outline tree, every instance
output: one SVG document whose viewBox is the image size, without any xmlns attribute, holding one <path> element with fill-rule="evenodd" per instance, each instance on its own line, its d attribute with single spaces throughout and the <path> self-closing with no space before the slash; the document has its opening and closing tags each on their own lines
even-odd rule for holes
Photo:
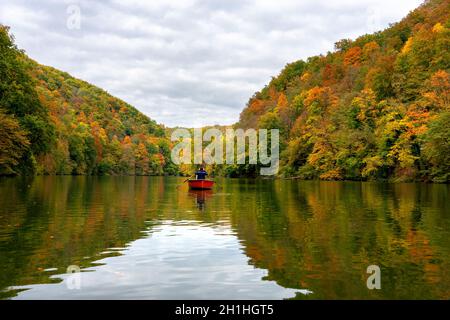
<svg viewBox="0 0 450 320">
<path fill-rule="evenodd" d="M 423 135 L 423 152 L 425 157 L 431 165 L 431 170 L 430 174 L 433 180 L 437 182 L 450 182 L 450 125 L 449 127 L 450 119 L 450 112 L 446 112 L 439 115 L 437 119 L 430 123 L 428 131 Z"/>
<path fill-rule="evenodd" d="M 334 48 L 335 46 L 335 50 L 340 51 L 347 51 L 351 46 L 353 42 L 351 39 L 343 39 L 335 43 Z"/>
<path fill-rule="evenodd" d="M 424 97 L 431 103 L 433 108 L 439 110 L 450 110 L 450 77 L 449 73 L 444 70 L 439 70 L 433 74 L 430 80 L 428 81 L 429 85 L 429 89 L 424 93 Z"/>
<path fill-rule="evenodd" d="M 358 66 L 360 63 L 361 62 L 362 50 L 360 47 L 352 47 L 345 53 L 344 60 L 344 65 L 347 66 Z"/>
<path fill-rule="evenodd" d="M 122 156 L 120 161 L 122 172 L 125 174 L 134 175 L 136 166 L 135 165 L 135 157 L 134 146 L 131 140 L 130 136 L 127 135 L 123 140 L 121 145 L 122 149 Z"/>
<path fill-rule="evenodd" d="M 148 175 L 149 173 L 149 155 L 147 150 L 145 146 L 141 141 L 137 146 L 135 153 L 135 158 L 136 174 L 141 175 Z"/>
<path fill-rule="evenodd" d="M 27 151 L 30 145 L 26 132 L 22 130 L 18 121 L 13 117 L 6 114 L 0 110 L 0 174 L 16 174 L 17 167 L 22 157 Z"/>
</svg>

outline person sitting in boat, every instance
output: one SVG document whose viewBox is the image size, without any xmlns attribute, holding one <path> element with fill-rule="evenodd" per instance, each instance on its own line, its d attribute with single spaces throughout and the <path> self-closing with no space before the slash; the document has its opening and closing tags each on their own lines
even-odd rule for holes
<svg viewBox="0 0 450 320">
<path fill-rule="evenodd" d="M 205 180 L 207 175 L 208 175 L 208 174 L 203 167 L 199 167 L 201 168 L 199 170 L 195 172 L 196 178 L 198 180 Z"/>
</svg>

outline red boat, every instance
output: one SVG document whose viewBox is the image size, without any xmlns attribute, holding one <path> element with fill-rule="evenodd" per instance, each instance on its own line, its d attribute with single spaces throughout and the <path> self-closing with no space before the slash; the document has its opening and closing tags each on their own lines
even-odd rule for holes
<svg viewBox="0 0 450 320">
<path fill-rule="evenodd" d="M 214 182 L 213 180 L 198 180 L 190 179 L 189 181 L 188 179 L 189 188 L 192 189 L 203 190 L 208 189 L 212 189 Z"/>
</svg>

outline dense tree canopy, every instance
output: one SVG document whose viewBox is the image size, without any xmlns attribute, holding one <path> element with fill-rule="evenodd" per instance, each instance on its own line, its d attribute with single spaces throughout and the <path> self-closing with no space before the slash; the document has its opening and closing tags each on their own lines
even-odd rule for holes
<svg viewBox="0 0 450 320">
<path fill-rule="evenodd" d="M 278 122 L 282 133 L 282 175 L 306 178 L 337 179 L 358 179 L 430 180 L 448 182 L 450 178 L 449 156 L 450 140 L 449 122 L 450 98 L 450 2 L 446 0 L 430 0 L 409 14 L 406 18 L 383 31 L 359 37 L 355 40 L 344 39 L 336 43 L 335 52 L 288 64 L 285 69 L 264 88 L 253 96 L 241 114 L 238 127 L 268 128 Z"/>
<path fill-rule="evenodd" d="M 399 181 L 416 180 L 448 182 L 450 178 L 450 132 L 448 128 L 450 109 L 450 0 L 428 0 L 404 19 L 383 31 L 365 35 L 354 40 L 344 39 L 335 44 L 336 51 L 287 64 L 280 74 L 250 99 L 236 126 L 242 128 L 279 128 L 281 140 L 281 175 L 312 179 L 387 179 Z M 171 143 L 167 137 L 167 130 L 131 106 L 96 87 L 53 68 L 40 65 L 30 59 L 16 47 L 7 27 L 0 26 L 0 174 L 135 174 L 139 175 L 189 173 L 193 166 L 177 167 L 170 160 Z M 212 166 L 213 173 L 231 176 L 257 176 L 258 166 L 248 164 Z"/>
<path fill-rule="evenodd" d="M 16 47 L 7 27 L 0 25 L 0 116 L 2 125 L 0 127 L 0 138 L 2 142 L 2 150 L 0 156 L 0 174 L 15 174 L 20 173 L 27 174 L 34 173 L 37 168 L 36 158 L 43 155 L 55 141 L 54 126 L 49 119 L 48 111 L 41 103 L 35 90 L 35 83 L 28 73 L 29 69 L 28 61 L 25 55 Z"/>
<path fill-rule="evenodd" d="M 30 59 L 16 47 L 7 27 L 0 26 L 0 35 L 0 174 L 135 174 L 144 175 L 170 173 L 177 173 L 177 168 L 170 162 L 170 144 L 165 135 L 165 129 L 141 113 L 133 107 L 96 87 L 53 68 L 40 65 Z"/>
</svg>

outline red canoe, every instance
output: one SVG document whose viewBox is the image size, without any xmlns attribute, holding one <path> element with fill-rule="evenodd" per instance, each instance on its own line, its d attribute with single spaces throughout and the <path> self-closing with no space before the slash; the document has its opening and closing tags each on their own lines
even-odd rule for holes
<svg viewBox="0 0 450 320">
<path fill-rule="evenodd" d="M 213 185 L 214 185 L 214 181 L 210 180 L 195 180 L 189 179 L 191 180 L 188 180 L 189 187 L 192 189 L 202 189 L 200 190 L 208 189 L 212 189 Z"/>
</svg>

